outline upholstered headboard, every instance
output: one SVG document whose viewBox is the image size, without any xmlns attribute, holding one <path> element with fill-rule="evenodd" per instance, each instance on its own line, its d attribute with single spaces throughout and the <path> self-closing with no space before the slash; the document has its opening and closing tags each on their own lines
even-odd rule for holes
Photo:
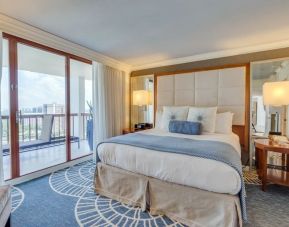
<svg viewBox="0 0 289 227">
<path fill-rule="evenodd" d="M 192 106 L 218 106 L 218 112 L 223 112 L 230 111 L 234 113 L 233 124 L 233 131 L 238 134 L 242 145 L 247 147 L 246 134 L 245 136 L 247 125 L 246 108 L 246 71 L 248 67 L 244 66 L 235 67 L 218 69 L 192 72 L 186 73 L 179 73 L 167 75 L 155 75 L 155 106 L 158 111 L 164 106 L 183 106 L 187 105 Z"/>
</svg>

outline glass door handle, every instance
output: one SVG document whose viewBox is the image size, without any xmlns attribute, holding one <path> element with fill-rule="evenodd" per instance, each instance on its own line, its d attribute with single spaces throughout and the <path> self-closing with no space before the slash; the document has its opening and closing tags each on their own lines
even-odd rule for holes
<svg viewBox="0 0 289 227">
<path fill-rule="evenodd" d="M 20 123 L 22 119 L 20 118 L 22 118 L 21 114 L 21 110 L 17 110 L 16 113 L 16 123 L 19 124 Z"/>
<path fill-rule="evenodd" d="M 14 91 L 18 88 L 18 85 L 11 84 L 11 90 Z"/>
</svg>

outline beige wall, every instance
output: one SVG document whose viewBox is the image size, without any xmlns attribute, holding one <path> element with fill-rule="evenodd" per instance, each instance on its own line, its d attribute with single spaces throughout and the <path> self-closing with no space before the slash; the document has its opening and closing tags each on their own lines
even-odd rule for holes
<svg viewBox="0 0 289 227">
<path fill-rule="evenodd" d="M 240 64 L 244 64 L 255 61 L 259 61 L 277 58 L 289 57 L 289 47 L 287 48 L 277 49 L 275 50 L 265 51 L 253 53 L 227 57 L 199 61 L 181 64 L 166 66 L 154 68 L 140 70 L 134 71 L 130 74 L 133 76 L 144 75 L 154 74 L 157 73 L 172 72 L 186 70 L 192 70 L 200 68 L 216 67 L 228 65 Z"/>
</svg>

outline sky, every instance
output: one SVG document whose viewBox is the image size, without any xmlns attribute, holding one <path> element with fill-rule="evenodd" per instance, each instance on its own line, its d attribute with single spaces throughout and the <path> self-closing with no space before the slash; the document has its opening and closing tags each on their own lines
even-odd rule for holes
<svg viewBox="0 0 289 227">
<path fill-rule="evenodd" d="M 18 70 L 18 85 L 19 109 L 26 108 L 31 108 L 36 107 L 43 106 L 43 104 L 49 104 L 53 103 L 65 105 L 65 81 L 64 77 L 58 76 L 49 75 L 35 72 L 31 72 L 22 70 Z M 1 85 L 1 106 L 2 114 L 7 114 L 5 113 L 9 108 L 8 71 L 7 67 L 3 67 L 3 71 Z M 91 101 L 92 93 L 92 82 L 87 80 L 86 79 L 85 86 L 85 99 Z"/>
</svg>

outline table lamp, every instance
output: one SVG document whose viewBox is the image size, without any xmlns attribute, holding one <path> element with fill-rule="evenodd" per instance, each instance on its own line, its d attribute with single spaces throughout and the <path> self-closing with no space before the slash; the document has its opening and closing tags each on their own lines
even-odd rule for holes
<svg viewBox="0 0 289 227">
<path fill-rule="evenodd" d="M 264 105 L 269 105 L 277 107 L 286 106 L 284 105 L 289 105 L 289 81 L 279 81 L 277 82 L 266 82 L 263 86 L 263 93 Z M 269 134 L 281 135 L 279 126 L 280 124 L 280 115 L 277 111 L 276 113 L 275 122 L 277 127 L 276 128 L 275 132 L 270 132 Z"/>
<path fill-rule="evenodd" d="M 132 101 L 133 105 L 139 106 L 138 107 L 138 112 L 143 111 L 143 112 L 147 110 L 146 109 L 147 105 L 150 105 L 151 103 L 151 95 L 149 91 L 147 90 L 137 90 L 133 91 L 133 99 Z M 135 125 L 135 128 L 145 128 L 147 123 L 139 123 Z M 141 108 L 144 107 L 145 107 L 145 108 Z"/>
<path fill-rule="evenodd" d="M 137 90 L 133 91 L 133 105 L 135 105 L 140 107 L 141 106 L 145 106 L 149 104 L 149 92 L 146 90 Z"/>
</svg>

